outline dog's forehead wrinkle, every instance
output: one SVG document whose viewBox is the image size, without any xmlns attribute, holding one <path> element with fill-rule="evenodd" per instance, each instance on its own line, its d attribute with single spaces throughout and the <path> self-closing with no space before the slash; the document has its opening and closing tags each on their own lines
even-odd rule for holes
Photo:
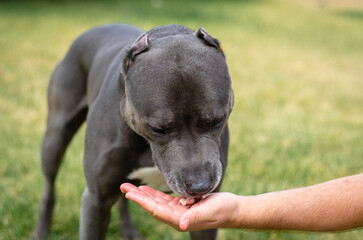
<svg viewBox="0 0 363 240">
<path fill-rule="evenodd" d="M 130 93 L 136 105 L 140 105 L 144 110 L 153 109 L 157 106 L 160 108 L 175 108 L 176 111 L 183 107 L 189 110 L 194 107 L 206 106 L 210 105 L 216 108 L 222 108 L 229 102 L 230 83 L 225 74 L 228 74 L 227 68 L 220 72 L 214 72 L 215 68 L 219 69 L 222 67 L 206 67 L 207 65 L 199 59 L 194 57 L 190 57 L 186 60 L 182 60 L 183 64 L 179 66 L 178 62 L 171 59 L 164 59 L 160 57 L 157 62 L 147 58 L 147 53 L 145 53 L 144 59 L 142 58 L 135 62 L 135 68 L 138 64 L 143 65 L 150 65 L 146 68 L 138 68 L 138 71 L 132 72 L 134 81 L 129 83 Z M 194 62 L 190 64 L 185 64 L 186 61 Z M 161 52 L 165 55 L 165 50 L 158 50 Z M 159 93 L 156 96 L 155 92 Z M 200 104 L 202 102 L 205 104 Z"/>
<path fill-rule="evenodd" d="M 155 42 L 151 43 L 149 51 L 141 54 L 135 62 L 135 66 L 133 69 L 138 71 L 142 70 L 142 68 L 136 66 L 137 62 L 143 62 L 143 68 L 144 69 L 150 69 L 148 66 L 168 65 L 173 66 L 177 69 L 184 69 L 188 71 L 192 70 L 195 73 L 204 73 L 205 70 L 213 70 L 220 73 L 223 76 L 229 78 L 227 69 L 224 57 L 212 48 L 206 46 L 200 41 L 190 36 L 181 36 L 177 35 L 155 40 Z M 218 69 L 214 68 L 218 65 Z"/>
<path fill-rule="evenodd" d="M 158 109 L 154 111 L 151 111 L 145 118 L 145 120 L 149 125 L 157 127 L 157 126 L 166 127 L 170 127 L 174 124 L 175 118 L 175 114 L 170 108 L 168 109 Z"/>
</svg>

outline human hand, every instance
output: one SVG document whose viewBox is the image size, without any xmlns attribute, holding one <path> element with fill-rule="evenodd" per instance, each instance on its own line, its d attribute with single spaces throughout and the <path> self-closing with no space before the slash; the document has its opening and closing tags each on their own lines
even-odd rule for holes
<svg viewBox="0 0 363 240">
<path fill-rule="evenodd" d="M 179 202 L 182 197 L 174 197 L 163 193 L 146 186 L 137 187 L 129 183 L 121 184 L 121 191 L 127 195 L 125 197 L 136 202 L 153 217 L 171 226 L 178 231 L 192 231 L 210 229 L 222 227 L 233 227 L 236 225 L 239 214 L 238 208 L 239 198 L 238 196 L 230 193 L 214 193 L 210 194 L 205 198 L 190 207 L 181 205 Z M 194 203 L 193 198 L 186 198 L 187 205 Z"/>
<path fill-rule="evenodd" d="M 147 186 L 143 186 L 137 187 L 129 183 L 125 183 L 120 186 L 121 192 L 126 193 L 125 197 L 135 202 L 140 205 L 143 209 L 156 219 L 165 223 L 169 225 L 178 231 L 182 231 L 179 227 L 179 222 L 180 218 L 188 209 L 188 207 L 180 204 L 179 203 L 181 196 L 177 197 L 172 196 L 156 190 L 152 188 Z"/>
</svg>

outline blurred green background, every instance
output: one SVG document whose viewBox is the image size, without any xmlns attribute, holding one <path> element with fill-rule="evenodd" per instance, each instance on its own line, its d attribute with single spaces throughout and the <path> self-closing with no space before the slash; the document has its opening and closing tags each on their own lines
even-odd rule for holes
<svg viewBox="0 0 363 240">
<path fill-rule="evenodd" d="M 243 1 L 112 1 L 0 1 L 0 217 L 0 239 L 28 239 L 35 226 L 43 183 L 40 162 L 40 146 L 45 127 L 46 111 L 46 90 L 50 75 L 55 65 L 63 56 L 74 39 L 82 32 L 94 26 L 106 23 L 121 22 L 133 24 L 146 30 L 162 24 L 182 24 L 196 30 L 201 26 L 221 41 L 227 57 L 235 95 L 235 107 L 230 119 L 231 141 L 229 155 L 229 163 L 222 190 L 247 195 L 310 185 L 335 178 L 363 172 L 363 12 L 359 1 L 320 1 L 249 0 Z M 59 174 L 57 184 L 57 202 L 50 239 L 78 239 L 80 200 L 85 184 L 82 169 L 84 126 L 69 148 Z M 363 230 L 335 233 L 260 232 L 224 229 L 219 231 L 219 239 L 363 239 Z M 151 218 L 136 205 L 131 204 L 136 224 L 146 239 L 188 239 L 188 233 L 179 233 Z M 119 239 L 117 212 L 113 208 L 113 214 L 108 233 L 108 239 Z"/>
</svg>

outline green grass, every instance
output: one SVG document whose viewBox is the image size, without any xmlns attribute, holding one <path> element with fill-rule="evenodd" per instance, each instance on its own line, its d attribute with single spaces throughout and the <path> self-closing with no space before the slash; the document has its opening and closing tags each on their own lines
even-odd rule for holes
<svg viewBox="0 0 363 240">
<path fill-rule="evenodd" d="M 221 41 L 228 60 L 235 96 L 235 107 L 230 119 L 231 138 L 229 164 L 222 190 L 248 195 L 309 185 L 339 177 L 363 172 L 363 11 L 322 8 L 290 2 L 259 1 L 165 1 L 161 7 L 153 7 L 150 1 L 122 1 L 86 2 L 58 1 L 54 3 L 38 1 L 26 1 L 0 2 L 0 217 L 0 239 L 28 239 L 35 225 L 43 185 L 40 162 L 40 145 L 45 127 L 46 111 L 46 90 L 49 77 L 55 65 L 64 55 L 72 41 L 81 33 L 93 26 L 113 22 L 126 22 L 148 29 L 158 25 L 175 23 L 185 25 L 195 29 L 202 26 Z M 82 173 L 83 129 L 74 140 L 68 150 L 57 181 L 57 193 L 58 199 L 52 226 L 51 239 L 77 239 L 79 220 L 80 199 L 85 183 Z M 340 233 L 330 233 L 258 232 L 226 229 L 219 232 L 219 239 L 363 239 L 363 230 Z M 187 239 L 188 235 L 179 233 L 151 218 L 133 203 L 131 207 L 137 226 L 147 239 Z M 107 239 L 119 239 L 118 217 L 114 208 Z"/>
</svg>

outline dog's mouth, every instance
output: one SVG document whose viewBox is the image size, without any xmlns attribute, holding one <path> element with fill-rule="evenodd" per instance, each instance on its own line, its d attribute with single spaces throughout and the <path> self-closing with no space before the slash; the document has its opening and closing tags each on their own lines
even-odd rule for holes
<svg viewBox="0 0 363 240">
<path fill-rule="evenodd" d="M 180 167 L 175 167 L 168 171 L 168 169 L 162 169 L 161 171 L 167 184 L 171 190 L 175 193 L 179 195 L 183 198 L 188 198 L 195 199 L 192 201 L 199 201 L 204 196 L 209 194 L 217 189 L 221 182 L 222 176 L 222 165 L 220 161 L 215 161 L 214 165 L 210 164 L 207 164 L 195 166 L 191 168 Z"/>
<path fill-rule="evenodd" d="M 171 190 L 181 196 L 181 198 L 188 199 L 186 203 L 193 202 L 193 203 L 199 201 L 212 192 L 218 187 L 222 177 L 221 171 L 217 171 L 212 173 L 208 172 L 204 174 L 183 175 L 179 176 L 175 174 L 167 174 L 164 178 Z"/>
<path fill-rule="evenodd" d="M 198 183 L 194 182 L 193 183 L 183 182 L 183 186 L 187 194 L 191 197 L 198 198 L 213 191 L 215 185 L 213 180 L 212 180 L 208 182 L 204 182 L 204 181 Z"/>
<path fill-rule="evenodd" d="M 203 199 L 204 199 L 211 195 L 210 194 L 206 194 L 204 195 L 193 197 L 181 197 L 178 203 L 180 205 L 185 206 L 189 208 L 193 205 L 197 203 Z"/>
</svg>

